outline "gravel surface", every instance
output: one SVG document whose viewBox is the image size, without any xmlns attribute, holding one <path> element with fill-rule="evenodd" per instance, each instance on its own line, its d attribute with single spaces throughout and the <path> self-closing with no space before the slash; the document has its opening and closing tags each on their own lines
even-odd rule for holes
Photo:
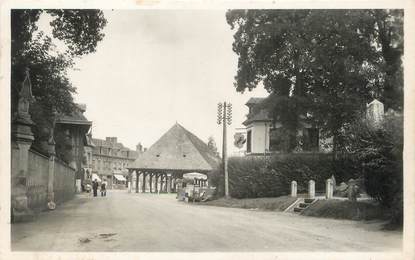
<svg viewBox="0 0 415 260">
<path fill-rule="evenodd" d="M 34 222 L 12 224 L 12 251 L 138 251 L 143 252 L 166 251 L 196 252 L 217 251 L 221 252 L 238 251 L 275 251 L 279 252 L 294 251 L 401 251 L 402 233 L 398 231 L 381 231 L 381 223 L 377 221 L 367 222 L 306 217 L 289 213 L 196 205 L 175 201 L 175 194 L 139 194 L 122 191 L 108 191 L 107 197 L 93 198 L 83 194 L 59 207 L 55 211 L 41 213 Z"/>
</svg>

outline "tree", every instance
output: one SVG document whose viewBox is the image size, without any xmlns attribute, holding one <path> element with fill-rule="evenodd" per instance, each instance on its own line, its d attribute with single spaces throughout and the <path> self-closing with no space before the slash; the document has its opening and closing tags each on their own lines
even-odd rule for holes
<svg viewBox="0 0 415 260">
<path fill-rule="evenodd" d="M 293 133 L 298 128 L 300 120 L 307 120 L 323 130 L 323 134 L 334 136 L 334 150 L 341 146 L 340 131 L 343 125 L 354 120 L 360 116 L 367 102 L 375 95 L 382 95 L 388 91 L 383 91 L 385 72 L 385 59 L 379 47 L 387 43 L 380 41 L 380 34 L 377 30 L 379 21 L 375 19 L 375 11 L 367 10 L 232 10 L 227 12 L 226 17 L 232 29 L 236 29 L 234 36 L 233 49 L 239 56 L 237 73 L 235 77 L 235 85 L 237 92 L 254 89 L 261 81 L 266 90 L 272 94 L 266 104 L 274 119 L 282 122 L 284 127 Z M 399 36 L 399 24 L 390 18 L 388 25 L 398 27 L 394 30 Z M 289 140 L 292 150 L 295 146 L 295 140 Z M 383 11 L 390 17 L 396 13 Z M 391 92 L 398 92 L 396 87 Z"/>
<path fill-rule="evenodd" d="M 394 115 L 386 115 L 382 124 L 378 126 L 374 126 L 368 123 L 367 120 L 359 120 L 344 127 L 343 133 L 346 144 L 343 148 L 352 160 L 354 164 L 359 166 L 355 169 L 359 171 L 359 175 L 363 177 L 367 193 L 377 200 L 385 207 L 392 209 L 391 224 L 401 225 L 403 218 L 403 117 Z"/>
<path fill-rule="evenodd" d="M 104 36 L 102 30 L 107 23 L 101 10 L 48 10 L 26 9 L 13 9 L 11 13 L 11 110 L 12 116 L 15 114 L 20 84 L 24 79 L 26 67 L 30 69 L 32 89 L 35 100 L 29 110 L 36 125 L 33 129 L 35 136 L 35 146 L 40 142 L 44 141 L 52 124 L 54 109 L 61 113 L 71 114 L 75 108 L 72 95 L 75 91 L 67 76 L 67 70 L 74 66 L 74 59 L 95 51 L 98 43 Z M 37 22 L 42 14 L 49 14 L 52 18 L 51 25 L 53 37 L 64 42 L 67 50 L 58 52 L 52 42 L 52 38 L 39 31 L 37 26 Z"/>
<path fill-rule="evenodd" d="M 218 154 L 216 143 L 213 137 L 211 135 L 208 139 L 208 147 L 215 155 Z"/>
<path fill-rule="evenodd" d="M 384 63 L 383 64 L 383 69 L 385 73 L 384 91 L 383 100 L 387 108 L 392 108 L 396 110 L 403 110 L 403 76 L 402 59 L 404 42 L 403 41 L 403 17 L 404 15 L 402 10 L 381 10 L 377 9 L 370 12 L 375 20 L 375 27 L 373 32 L 373 36 L 380 47 Z"/>
</svg>

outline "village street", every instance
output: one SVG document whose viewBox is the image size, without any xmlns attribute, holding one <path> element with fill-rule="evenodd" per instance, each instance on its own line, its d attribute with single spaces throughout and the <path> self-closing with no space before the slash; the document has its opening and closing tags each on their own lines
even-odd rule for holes
<svg viewBox="0 0 415 260">
<path fill-rule="evenodd" d="M 272 212 L 195 205 L 177 201 L 174 194 L 138 194 L 110 190 L 107 197 L 94 198 L 83 194 L 59 207 L 55 211 L 42 213 L 34 222 L 12 224 L 12 251 L 140 251 L 144 252 L 167 251 L 199 252 L 210 251 L 366 251 L 400 251 L 402 233 L 394 231 L 380 231 L 380 224 L 306 217 L 290 213 Z"/>
</svg>

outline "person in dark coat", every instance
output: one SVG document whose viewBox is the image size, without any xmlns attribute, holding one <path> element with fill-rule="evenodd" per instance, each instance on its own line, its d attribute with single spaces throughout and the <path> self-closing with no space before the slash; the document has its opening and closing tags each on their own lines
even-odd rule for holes
<svg viewBox="0 0 415 260">
<path fill-rule="evenodd" d="M 95 179 L 92 186 L 93 190 L 93 196 L 96 197 L 97 197 L 98 183 L 96 179 Z"/>
<path fill-rule="evenodd" d="M 106 196 L 106 183 L 104 180 L 101 184 L 101 196 Z"/>
</svg>

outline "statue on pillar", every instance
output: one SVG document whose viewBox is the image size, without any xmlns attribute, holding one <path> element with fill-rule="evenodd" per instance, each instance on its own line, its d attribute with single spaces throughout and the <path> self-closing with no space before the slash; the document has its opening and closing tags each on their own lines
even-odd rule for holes
<svg viewBox="0 0 415 260">
<path fill-rule="evenodd" d="M 12 149 L 11 154 L 12 158 L 11 187 L 11 216 L 13 222 L 24 221 L 32 219 L 33 215 L 32 211 L 28 208 L 27 187 L 28 164 L 29 150 L 35 137 L 30 129 L 34 124 L 30 117 L 29 110 L 30 103 L 33 99 L 29 71 L 30 70 L 26 69 L 26 75 L 20 90 L 17 110 L 13 118 L 12 123 L 11 136 L 12 134 Z"/>
</svg>

